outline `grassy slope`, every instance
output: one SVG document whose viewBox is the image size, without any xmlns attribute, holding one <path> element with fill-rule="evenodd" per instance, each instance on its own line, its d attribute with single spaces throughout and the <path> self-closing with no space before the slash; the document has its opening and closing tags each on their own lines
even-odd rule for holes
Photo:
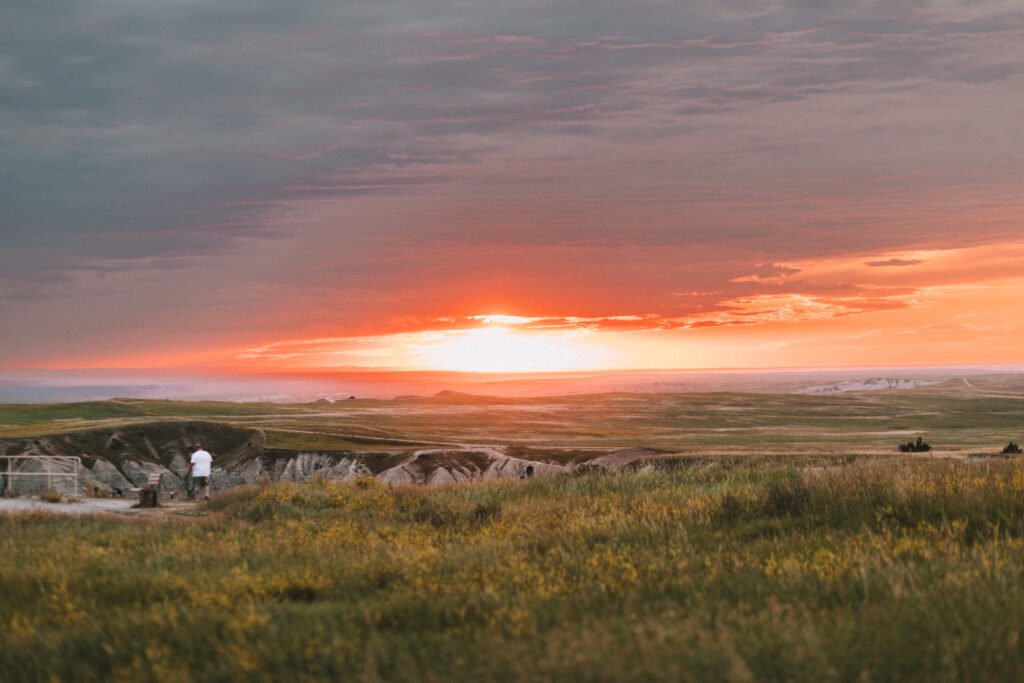
<svg viewBox="0 0 1024 683">
<path fill-rule="evenodd" d="M 190 523 L 142 524 L 127 520 L 0 516 L 0 670 L 12 680 L 165 680 L 290 679 L 409 680 L 1019 680 L 1024 671 L 1024 473 L 1016 463 L 976 466 L 919 461 L 859 464 L 813 474 L 773 465 L 426 488 L 384 487 L 367 481 L 356 484 L 278 485 L 236 491 L 215 501 L 214 515 Z"/>
</svg>

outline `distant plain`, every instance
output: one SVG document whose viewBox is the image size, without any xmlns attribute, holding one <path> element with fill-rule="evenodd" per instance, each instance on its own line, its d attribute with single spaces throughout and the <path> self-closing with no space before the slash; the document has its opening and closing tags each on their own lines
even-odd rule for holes
<svg viewBox="0 0 1024 683">
<path fill-rule="evenodd" d="M 183 401 L 129 399 L 63 404 L 0 404 L 0 437 L 21 437 L 127 424 L 180 420 L 201 420 L 263 429 L 271 447 L 365 449 L 373 446 L 366 439 L 448 444 L 497 444 L 555 448 L 646 447 L 675 452 L 703 454 L 881 454 L 894 452 L 898 444 L 921 435 L 939 453 L 955 454 L 996 452 L 1009 441 L 1024 438 L 1024 375 L 988 375 L 969 378 L 957 378 L 910 389 L 820 394 L 727 392 L 581 394 L 524 398 L 492 397 L 444 391 L 430 397 L 410 397 L 387 400 L 363 399 L 284 404 L 265 402 Z"/>
</svg>

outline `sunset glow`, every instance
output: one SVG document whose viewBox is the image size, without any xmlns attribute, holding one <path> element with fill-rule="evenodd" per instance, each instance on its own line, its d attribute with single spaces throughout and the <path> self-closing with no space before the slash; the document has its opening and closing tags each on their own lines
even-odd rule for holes
<svg viewBox="0 0 1024 683">
<path fill-rule="evenodd" d="M 1024 16 L 1004 2 L 778 3 L 730 7 L 713 2 L 508 7 L 500 13 L 449 2 L 354 2 L 313 5 L 302 12 L 209 13 L 193 3 L 108 7 L 91 1 L 58 8 L 40 2 L 0 13 L 0 83 L 7 136 L 0 278 L 0 368 L 218 368 L 243 372 L 352 368 L 524 372 L 577 370 L 1024 363 L 1019 303 L 1024 295 L 1024 138 L 1018 133 L 1024 80 Z"/>
<path fill-rule="evenodd" d="M 517 332 L 501 327 L 490 328 L 451 333 L 438 342 L 425 348 L 422 357 L 424 365 L 430 369 L 479 372 L 550 372 L 604 369 L 614 365 L 615 356 L 610 350 L 585 346 L 578 338 L 568 335 L 532 334 Z"/>
</svg>

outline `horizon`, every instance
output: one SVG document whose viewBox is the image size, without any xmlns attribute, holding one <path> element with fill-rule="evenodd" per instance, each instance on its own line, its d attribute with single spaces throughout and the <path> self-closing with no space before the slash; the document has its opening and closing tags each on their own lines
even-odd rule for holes
<svg viewBox="0 0 1024 683">
<path fill-rule="evenodd" d="M 452 393 L 484 397 L 521 398 L 626 393 L 648 394 L 708 393 L 821 393 L 926 387 L 959 378 L 969 386 L 980 378 L 1024 377 L 1024 365 L 995 365 L 991 366 L 967 366 L 824 368 L 775 368 L 518 373 L 483 373 L 448 371 L 284 372 L 201 374 L 195 373 L 150 373 L 135 370 L 109 371 L 96 370 L 0 371 L 0 403 L 59 403 L 118 399 L 298 403 L 308 403 L 320 400 L 420 398 Z"/>
<path fill-rule="evenodd" d="M 522 373 L 990 365 L 1024 364 L 1024 225 L 1024 146 L 1017 113 L 1024 93 L 1024 13 L 1001 2 L 725 5 L 707 0 L 676 5 L 643 0 L 617 5 L 470 7 L 461 2 L 309 3 L 291 13 L 266 0 L 245 5 L 140 3 L 126 6 L 90 0 L 63 6 L 40 3 L 0 7 L 0 112 L 5 121 L 0 226 L 0 369 L 183 371 L 256 373 L 341 371 Z"/>
</svg>

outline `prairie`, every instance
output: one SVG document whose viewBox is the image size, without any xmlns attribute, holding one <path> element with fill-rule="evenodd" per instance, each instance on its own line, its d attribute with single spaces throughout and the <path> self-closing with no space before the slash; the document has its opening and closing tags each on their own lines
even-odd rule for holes
<svg viewBox="0 0 1024 683">
<path fill-rule="evenodd" d="M 0 405 L 0 438 L 19 438 L 116 426 L 175 421 L 201 421 L 263 431 L 271 448 L 365 448 L 377 445 L 458 444 L 473 443 L 575 448 L 646 447 L 679 452 L 890 453 L 899 442 L 921 435 L 939 451 L 997 451 L 1010 440 L 1020 441 L 1024 430 L 1024 388 L 1018 382 L 984 382 L 975 378 L 970 385 L 958 380 L 918 389 L 826 395 L 727 393 L 645 394 L 600 394 L 534 398 L 504 398 L 445 393 L 436 397 L 295 404 L 163 401 L 127 399 L 75 404 Z"/>
<path fill-rule="evenodd" d="M 1024 397 L 1015 389 L 974 384 L 836 396 L 728 394 L 618 394 L 516 400 L 456 395 L 381 401 L 279 405 L 121 400 L 83 404 L 0 407 L 0 438 L 18 448 L 48 443 L 105 448 L 100 435 L 118 429 L 124 449 L 139 449 L 198 426 L 227 443 L 237 434 L 262 434 L 268 448 L 398 449 L 450 444 L 479 459 L 485 444 L 499 445 L 508 455 L 563 464 L 569 474 L 438 486 L 386 485 L 367 475 L 351 481 L 271 482 L 234 488 L 195 508 L 142 519 L 115 515 L 70 518 L 51 514 L 0 514 L 0 679 L 11 680 L 555 680 L 1020 680 L 1024 672 L 1024 463 L 1020 457 L 969 459 L 968 454 L 996 455 L 1009 439 L 1021 443 Z M 589 465 L 595 457 L 623 448 L 653 450 L 614 476 Z M 928 454 L 900 454 L 895 446 L 920 435 L 935 448 Z M 439 450 L 430 457 L 447 461 L 454 451 Z"/>
<path fill-rule="evenodd" d="M 129 519 L 0 515 L 0 670 L 6 680 L 412 680 L 1019 680 L 1024 673 L 1024 539 L 1024 472 L 1016 462 L 978 463 L 892 458 L 811 471 L 769 463 L 427 487 L 320 481 L 304 485 L 280 483 L 236 489 L 213 500 L 204 515 L 144 523 Z"/>
</svg>

